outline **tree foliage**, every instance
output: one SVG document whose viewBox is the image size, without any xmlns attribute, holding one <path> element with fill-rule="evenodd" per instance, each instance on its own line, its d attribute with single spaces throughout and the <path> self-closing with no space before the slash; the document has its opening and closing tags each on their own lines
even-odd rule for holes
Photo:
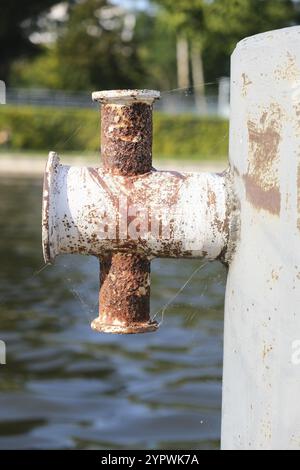
<svg viewBox="0 0 300 470">
<path fill-rule="evenodd" d="M 60 74 L 62 78 L 62 86 L 73 89 L 106 88 L 132 87 L 138 81 L 142 71 L 137 56 L 136 46 L 130 28 L 125 32 L 126 25 L 122 14 L 113 14 L 114 10 L 110 10 L 106 0 L 85 0 L 70 6 L 68 22 L 64 25 L 64 29 L 57 42 L 57 51 L 60 67 Z"/>
<path fill-rule="evenodd" d="M 32 32 L 38 30 L 38 21 L 39 15 L 57 2 L 57 0 L 21 0 L 10 0 L 6 1 L 2 0 L 0 6 L 0 79 L 7 81 L 10 67 L 13 60 L 19 57 L 32 55 L 38 52 L 39 48 L 31 42 L 29 38 Z"/>
<path fill-rule="evenodd" d="M 68 0 L 68 14 L 66 20 L 60 24 L 56 31 L 57 39 L 55 43 L 38 47 L 30 42 L 31 33 L 40 29 L 40 15 L 59 0 L 22 0 L 22 9 L 16 0 L 0 3 L 0 51 L 1 55 L 0 78 L 7 79 L 9 68 L 12 67 L 11 84 L 18 85 L 73 89 L 136 87 L 156 87 L 163 89 L 176 88 L 176 42 L 179 36 L 186 37 L 192 47 L 196 46 L 202 55 L 206 80 L 210 81 L 229 73 L 230 55 L 237 42 L 244 37 L 261 32 L 295 24 L 300 21 L 299 7 L 300 1 L 293 0 L 148 0 L 153 7 L 143 12 L 126 13 L 122 14 L 120 8 L 114 11 L 109 0 Z M 40 56 L 34 59 L 30 59 L 31 54 L 40 51 Z"/>
<path fill-rule="evenodd" d="M 110 6 L 107 0 L 80 0 L 69 5 L 67 18 L 57 30 L 57 38 L 56 43 L 44 48 L 44 54 L 33 61 L 25 63 L 20 62 L 15 64 L 13 68 L 12 83 L 18 85 L 45 86 L 51 88 L 58 88 L 74 90 L 84 90 L 100 88 L 110 88 L 133 87 L 137 85 L 145 72 L 138 57 L 137 46 L 134 36 L 134 25 L 135 19 L 129 13 L 126 18 L 126 12 Z"/>
<path fill-rule="evenodd" d="M 203 53 L 205 74 L 206 78 L 210 80 L 225 74 L 229 75 L 230 55 L 238 41 L 247 36 L 274 29 L 281 28 L 297 24 L 300 20 L 299 7 L 299 1 L 290 0 L 171 0 L 152 0 L 161 7 L 165 14 L 166 27 L 170 26 L 179 34 L 183 34 L 191 41 L 199 44 Z"/>
<path fill-rule="evenodd" d="M 163 8 L 166 14 L 166 22 L 175 30 L 178 35 L 183 34 L 189 37 L 199 37 L 202 33 L 204 26 L 204 15 L 206 4 L 206 0 L 178 0 L 174 1 L 170 0 L 155 0 L 156 3 Z"/>
<path fill-rule="evenodd" d="M 138 59 L 143 70 L 143 74 L 137 86 L 141 87 L 156 88 L 162 90 L 174 88 L 177 86 L 176 77 L 176 49 L 173 44 L 176 44 L 176 36 L 173 30 L 166 28 L 166 24 L 164 18 L 161 14 L 150 15 L 145 12 L 142 12 L 137 15 L 137 19 L 134 39 L 136 43 Z"/>
</svg>

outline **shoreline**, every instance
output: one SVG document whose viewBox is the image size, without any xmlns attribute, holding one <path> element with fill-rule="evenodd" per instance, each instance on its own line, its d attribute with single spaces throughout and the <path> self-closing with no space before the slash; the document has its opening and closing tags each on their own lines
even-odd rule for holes
<svg viewBox="0 0 300 470">
<path fill-rule="evenodd" d="M 0 177 L 10 176 L 13 177 L 39 177 L 43 176 L 47 159 L 47 153 L 30 157 L 30 155 L 24 154 L 0 154 Z M 185 159 L 179 160 L 169 158 L 171 159 L 154 159 L 153 166 L 159 170 L 169 170 L 187 172 L 220 172 L 226 169 L 227 165 L 226 160 L 217 161 L 189 160 Z M 63 164 L 75 166 L 88 166 L 101 167 L 101 162 L 98 157 L 88 156 L 82 157 L 78 156 L 62 155 L 61 160 Z"/>
</svg>

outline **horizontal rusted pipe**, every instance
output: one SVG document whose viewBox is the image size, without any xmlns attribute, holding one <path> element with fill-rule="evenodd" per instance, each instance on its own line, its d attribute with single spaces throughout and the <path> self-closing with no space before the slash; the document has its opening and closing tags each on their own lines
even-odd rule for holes
<svg viewBox="0 0 300 470">
<path fill-rule="evenodd" d="M 47 163 L 45 180 L 43 222 L 43 245 L 45 261 L 52 262 L 60 253 L 78 253 L 101 256 L 111 252 L 120 252 L 129 253 L 133 251 L 150 257 L 223 259 L 230 256 L 228 242 L 230 235 L 231 216 L 229 208 L 230 179 L 228 174 L 198 173 L 181 173 L 170 171 L 152 171 L 144 175 L 134 176 L 130 178 L 111 174 L 100 168 L 76 167 L 61 165 L 57 153 L 51 152 Z"/>
</svg>

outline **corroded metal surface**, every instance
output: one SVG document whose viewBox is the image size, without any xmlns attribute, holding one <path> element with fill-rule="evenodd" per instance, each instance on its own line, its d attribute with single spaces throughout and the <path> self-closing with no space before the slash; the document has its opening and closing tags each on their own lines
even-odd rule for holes
<svg viewBox="0 0 300 470">
<path fill-rule="evenodd" d="M 112 326 L 114 332 L 123 333 L 140 333 L 154 331 L 157 327 L 157 323 L 150 320 L 150 261 L 145 255 L 133 252 L 129 253 L 106 254 L 100 258 L 101 264 L 99 307 L 100 305 L 99 318 L 91 325 L 95 330 L 108 332 Z M 134 176 L 150 172 L 152 168 L 152 103 L 139 101 L 140 94 L 132 93 L 125 102 L 110 102 L 114 97 L 101 100 L 101 154 L 104 169 L 115 175 L 124 175 L 126 184 L 126 177 Z M 115 93 L 115 98 L 119 98 L 120 93 Z M 119 211 L 119 205 L 115 208 Z"/>
<path fill-rule="evenodd" d="M 120 253 L 112 255 L 108 255 L 101 258 L 100 285 L 99 303 L 101 307 L 100 316 L 92 322 L 92 328 L 98 331 L 117 333 L 139 333 L 153 331 L 157 330 L 157 324 L 155 321 L 151 322 L 149 317 L 150 303 L 150 261 L 145 256 L 134 253 Z"/>
<path fill-rule="evenodd" d="M 101 144 L 103 168 L 73 167 L 61 165 L 57 153 L 50 152 L 45 175 L 43 215 L 43 243 L 45 262 L 52 262 L 59 253 L 79 253 L 97 256 L 101 261 L 100 275 L 99 316 L 92 324 L 92 328 L 98 331 L 118 333 L 136 333 L 155 331 L 158 323 L 150 321 L 150 262 L 153 257 L 170 257 L 218 259 L 225 263 L 230 262 L 238 232 L 234 208 L 236 203 L 232 190 L 232 176 L 230 171 L 220 174 L 199 174 L 170 171 L 157 171 L 152 168 L 152 103 L 160 95 L 155 91 L 120 90 L 116 91 L 94 92 L 93 99 L 102 103 L 102 133 Z"/>
<path fill-rule="evenodd" d="M 50 262 L 52 257 L 51 252 L 53 243 L 51 239 L 53 233 L 55 222 L 54 222 L 56 215 L 56 207 L 53 202 L 53 198 L 55 198 L 56 190 L 56 177 L 57 175 L 59 158 L 54 152 L 50 152 L 48 160 L 45 169 L 43 187 L 42 216 L 42 242 L 44 259 L 46 263 Z"/>
<path fill-rule="evenodd" d="M 110 174 L 101 168 L 71 167 L 60 164 L 59 157 L 54 153 L 50 153 L 48 166 L 52 179 L 52 189 L 50 201 L 50 209 L 51 217 L 44 226 L 44 256 L 47 261 L 53 262 L 56 256 L 62 253 L 78 253 L 98 256 L 104 256 L 109 252 L 139 253 L 151 258 L 155 257 L 170 258 L 200 258 L 229 260 L 233 251 L 237 228 L 236 217 L 232 217 L 235 202 L 232 193 L 231 173 L 218 174 L 204 173 L 181 173 L 170 171 L 155 171 L 129 178 Z"/>
<path fill-rule="evenodd" d="M 130 176 L 149 172 L 152 168 L 152 106 L 146 103 L 134 102 L 134 103 L 125 105 L 113 104 L 103 104 L 101 112 L 101 152 L 103 168 L 115 174 Z"/>
</svg>

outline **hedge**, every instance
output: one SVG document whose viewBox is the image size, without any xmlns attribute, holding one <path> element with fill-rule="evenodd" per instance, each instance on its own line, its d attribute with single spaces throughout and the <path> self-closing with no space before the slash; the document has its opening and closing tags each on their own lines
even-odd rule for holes
<svg viewBox="0 0 300 470">
<path fill-rule="evenodd" d="M 0 109 L 0 149 L 16 151 L 24 150 L 33 151 L 55 150 L 59 152 L 70 151 L 81 151 L 94 152 L 99 149 L 100 135 L 99 112 L 93 109 L 30 107 L 2 105 Z M 157 157 L 183 157 L 209 159 L 216 159 L 223 158 L 227 155 L 228 137 L 228 121 L 217 118 L 202 118 L 191 115 L 168 115 L 154 112 L 154 135 L 153 154 Z"/>
</svg>

